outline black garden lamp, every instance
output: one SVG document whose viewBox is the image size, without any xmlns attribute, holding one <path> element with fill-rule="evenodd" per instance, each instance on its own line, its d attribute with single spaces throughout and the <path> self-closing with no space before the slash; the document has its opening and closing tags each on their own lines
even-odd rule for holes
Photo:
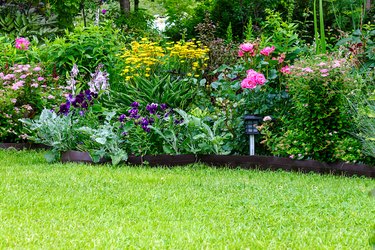
<svg viewBox="0 0 375 250">
<path fill-rule="evenodd" d="M 255 153 L 255 147 L 254 136 L 257 134 L 259 134 L 257 127 L 259 123 L 259 122 L 262 118 L 257 116 L 251 115 L 245 115 L 244 118 L 245 128 L 245 132 L 248 136 L 249 134 L 249 155 L 254 155 Z"/>
</svg>

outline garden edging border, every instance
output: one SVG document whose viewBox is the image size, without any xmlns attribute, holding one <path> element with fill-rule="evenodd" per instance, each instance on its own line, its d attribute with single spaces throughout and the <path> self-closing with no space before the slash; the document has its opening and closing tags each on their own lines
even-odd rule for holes
<svg viewBox="0 0 375 250">
<path fill-rule="evenodd" d="M 327 163 L 314 160 L 293 160 L 285 157 L 265 156 L 221 155 L 163 155 L 130 156 L 126 162 L 127 163 L 133 165 L 139 165 L 146 164 L 153 167 L 160 166 L 166 166 L 170 167 L 174 166 L 192 164 L 199 162 L 205 164 L 216 167 L 223 167 L 249 169 L 272 170 L 296 171 L 305 173 L 312 172 L 326 174 L 353 176 L 363 176 L 371 178 L 375 178 L 375 167 L 362 164 L 354 164 L 341 162 L 339 163 Z M 18 150 L 23 149 L 49 149 L 50 147 L 41 144 L 23 143 L 0 143 L 0 148 L 6 149 L 13 148 Z M 79 153 L 72 151 L 73 152 L 71 156 L 64 155 L 62 159 L 63 162 L 81 162 L 92 163 L 90 156 L 83 156 L 84 152 L 79 152 Z M 101 161 L 102 163 L 106 161 Z"/>
</svg>

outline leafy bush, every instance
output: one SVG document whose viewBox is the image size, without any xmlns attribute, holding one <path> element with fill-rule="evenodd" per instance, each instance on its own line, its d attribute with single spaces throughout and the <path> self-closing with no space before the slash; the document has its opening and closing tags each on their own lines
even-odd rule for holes
<svg viewBox="0 0 375 250">
<path fill-rule="evenodd" d="M 75 63 L 81 70 L 82 81 L 88 81 L 90 78 L 90 72 L 93 72 L 99 64 L 103 64 L 109 74 L 111 82 L 116 83 L 121 81 L 120 73 L 122 64 L 117 55 L 119 54 L 123 45 L 123 40 L 119 30 L 112 28 L 111 23 L 107 23 L 103 26 L 91 26 L 87 27 L 79 26 L 75 27 L 72 32 L 66 31 L 65 36 L 58 38 L 53 41 L 46 40 L 46 43 L 39 49 L 40 59 L 47 64 L 50 69 L 55 68 L 59 74 L 66 75 Z"/>
<path fill-rule="evenodd" d="M 53 38 L 61 31 L 58 26 L 58 22 L 57 17 L 55 14 L 48 15 L 41 10 L 41 6 L 31 7 L 32 8 L 22 5 L 6 4 L 1 6 L 0 7 L 0 34 L 6 34 L 15 38 L 20 36 L 25 37 L 33 38 L 37 40 L 41 40 L 45 38 Z"/>
<path fill-rule="evenodd" d="M 360 86 L 361 81 L 351 74 L 351 66 L 344 58 L 340 58 L 333 54 L 328 57 L 318 57 L 310 59 L 301 60 L 292 66 L 288 75 L 288 92 L 291 98 L 291 104 L 287 113 L 283 115 L 277 123 L 269 122 L 264 123 L 261 127 L 261 131 L 265 138 L 264 142 L 273 154 L 301 159 L 315 159 L 330 162 L 340 160 L 352 162 L 358 161 L 361 157 L 361 143 L 351 135 L 354 128 L 348 108 L 346 104 L 345 96 L 351 91 Z"/>
</svg>

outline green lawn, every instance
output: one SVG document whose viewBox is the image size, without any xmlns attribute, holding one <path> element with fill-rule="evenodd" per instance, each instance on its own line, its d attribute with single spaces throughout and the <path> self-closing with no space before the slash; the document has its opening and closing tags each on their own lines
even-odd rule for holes
<svg viewBox="0 0 375 250">
<path fill-rule="evenodd" d="M 33 249 L 224 249 L 372 249 L 368 239 L 374 234 L 375 214 L 375 199 L 368 194 L 375 186 L 375 180 L 370 179 L 283 172 L 265 172 L 244 170 L 214 169 L 200 165 L 172 168 L 128 167 L 97 166 L 73 164 L 46 164 L 41 152 L 25 151 L 21 152 L 0 150 L 0 248 Z"/>
</svg>

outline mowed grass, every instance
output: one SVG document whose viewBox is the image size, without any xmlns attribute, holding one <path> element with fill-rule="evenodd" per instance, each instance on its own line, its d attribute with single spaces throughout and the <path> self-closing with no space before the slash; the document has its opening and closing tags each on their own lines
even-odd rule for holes
<svg viewBox="0 0 375 250">
<path fill-rule="evenodd" d="M 268 172 L 243 170 L 215 169 L 201 165 L 193 165 L 186 167 L 164 168 L 71 164 L 46 164 L 42 152 L 0 150 L 0 249 L 164 249 L 371 249 L 370 238 L 374 234 L 375 214 L 375 199 L 368 194 L 375 186 L 375 180 L 371 179 L 284 172 Z"/>
</svg>

